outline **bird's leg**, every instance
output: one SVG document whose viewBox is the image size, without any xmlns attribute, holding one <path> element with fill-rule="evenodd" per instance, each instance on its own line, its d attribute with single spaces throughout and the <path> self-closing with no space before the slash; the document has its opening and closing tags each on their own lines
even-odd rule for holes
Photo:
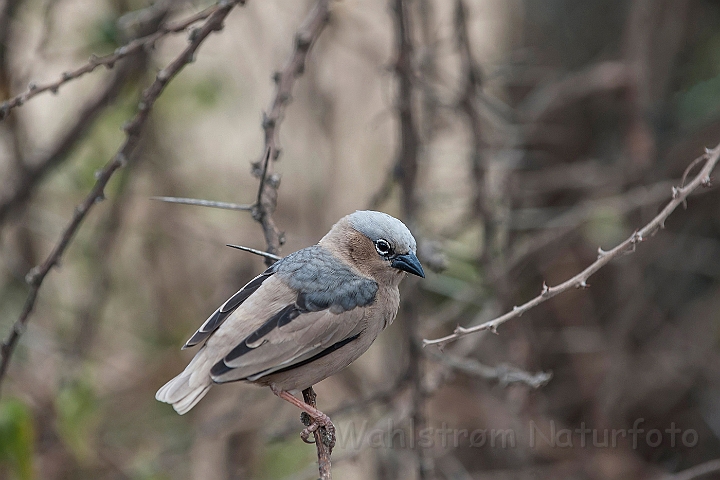
<svg viewBox="0 0 720 480">
<path fill-rule="evenodd" d="M 329 417 L 315 407 L 300 400 L 288 392 L 280 389 L 274 384 L 270 386 L 274 394 L 299 408 L 313 420 L 301 433 L 301 438 L 307 443 L 315 443 L 308 440 L 311 433 L 315 432 L 320 427 L 324 427 L 329 437 L 325 443 L 332 450 L 335 444 L 335 428 Z"/>
</svg>

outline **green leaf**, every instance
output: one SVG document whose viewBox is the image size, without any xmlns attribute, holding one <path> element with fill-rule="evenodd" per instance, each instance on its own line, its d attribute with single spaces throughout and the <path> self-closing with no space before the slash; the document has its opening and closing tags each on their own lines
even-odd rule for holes
<svg viewBox="0 0 720 480">
<path fill-rule="evenodd" d="M 33 480 L 34 476 L 32 465 L 34 438 L 34 428 L 31 412 L 25 404 L 15 399 L 9 399 L 0 402 L 0 464 L 8 465 L 17 478 L 21 480 Z"/>
<path fill-rule="evenodd" d="M 99 412 L 97 398 L 90 385 L 81 381 L 79 381 L 62 387 L 56 398 L 56 404 L 58 431 L 66 444 L 79 460 L 89 460 L 94 450 L 94 434 Z"/>
</svg>

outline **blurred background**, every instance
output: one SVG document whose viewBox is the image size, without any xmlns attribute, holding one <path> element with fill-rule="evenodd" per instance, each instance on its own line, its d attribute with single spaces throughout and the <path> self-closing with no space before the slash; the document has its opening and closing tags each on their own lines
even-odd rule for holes
<svg viewBox="0 0 720 480">
<path fill-rule="evenodd" d="M 332 417 L 339 431 L 332 464 L 336 479 L 588 479 L 701 478 L 693 467 L 714 471 L 702 478 L 720 478 L 720 194 L 705 188 L 669 218 L 665 229 L 589 279 L 590 288 L 561 294 L 491 333 L 468 336 L 443 348 L 420 346 L 420 340 L 489 320 L 572 276 L 656 215 L 693 159 L 720 142 L 720 3 L 708 0 L 343 0 L 330 2 L 331 18 L 314 45 L 278 133 L 282 152 L 273 169 L 282 176 L 274 219 L 286 237 L 283 255 L 317 242 L 338 218 L 357 209 L 376 208 L 402 218 L 416 234 L 428 278 L 404 281 L 401 313 L 367 353 L 345 371 L 317 385 L 318 406 Z M 161 203 L 149 198 L 160 194 L 250 204 L 259 185 L 249 166 L 263 155 L 262 115 L 274 97 L 273 75 L 291 56 L 295 33 L 315 2 L 252 1 L 231 11 L 222 31 L 211 35 L 155 104 L 134 156 L 107 186 L 107 200 L 94 208 L 58 267 L 49 273 L 3 383 L 0 405 L 0 479 L 316 479 L 316 448 L 301 443 L 299 412 L 264 389 L 237 383 L 216 388 L 186 417 L 155 401 L 154 392 L 185 366 L 194 353 L 179 348 L 218 305 L 266 267 L 262 258 L 225 247 L 226 242 L 266 249 L 262 230 L 249 213 Z M 29 100 L 0 122 L 0 336 L 7 337 L 27 297 L 26 273 L 45 259 L 94 181 L 94 173 L 112 157 L 125 137 L 120 127 L 135 114 L 140 92 L 188 44 L 187 32 L 163 37 L 154 47 Z M 184 19 L 211 3 L 128 0 L 0 0 L 0 91 L 4 100 L 82 65 L 91 54 L 103 55 L 169 21 Z"/>
</svg>

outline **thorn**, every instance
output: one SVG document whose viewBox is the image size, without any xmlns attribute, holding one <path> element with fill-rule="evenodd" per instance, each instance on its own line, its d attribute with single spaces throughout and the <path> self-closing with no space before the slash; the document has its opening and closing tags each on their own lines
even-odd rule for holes
<svg viewBox="0 0 720 480">
<path fill-rule="evenodd" d="M 157 75 L 157 79 L 161 82 L 165 82 L 168 80 L 169 76 L 169 74 L 166 69 L 164 69 L 164 68 L 160 70 Z"/>
<path fill-rule="evenodd" d="M 493 324 L 489 326 L 488 329 L 490 332 L 496 335 L 499 335 L 497 329 L 497 325 Z"/>
<path fill-rule="evenodd" d="M 25 281 L 28 285 L 33 286 L 34 286 L 37 280 L 39 273 L 39 266 L 35 266 L 27 273 L 25 277 Z"/>
<path fill-rule="evenodd" d="M 712 149 L 708 148 L 709 147 L 705 147 L 704 150 L 706 155 L 708 155 L 712 154 Z"/>
<path fill-rule="evenodd" d="M 100 203 L 106 199 L 106 197 L 104 191 L 102 191 L 95 197 L 94 202 L 95 204 Z"/>
<path fill-rule="evenodd" d="M 601 247 L 598 247 L 598 259 L 602 258 L 608 254 L 608 251 L 604 251 Z"/>
<path fill-rule="evenodd" d="M 546 283 L 547 282 L 543 281 L 541 293 L 542 296 L 547 296 L 547 295 L 549 292 L 549 288 Z"/>
<path fill-rule="evenodd" d="M 63 72 L 61 76 L 62 80 L 64 81 L 68 81 L 72 79 L 73 78 L 70 72 Z"/>
<path fill-rule="evenodd" d="M 676 199 L 679 195 L 680 191 L 680 189 L 674 186 L 673 186 L 671 190 L 672 194 L 672 199 Z"/>
<path fill-rule="evenodd" d="M 581 280 L 577 286 L 576 288 L 582 289 L 586 289 L 589 288 L 589 284 L 586 283 L 586 280 Z"/>
<path fill-rule="evenodd" d="M 98 60 L 98 56 L 94 54 L 92 54 L 89 56 L 88 63 L 92 65 L 96 65 Z"/>
<path fill-rule="evenodd" d="M 58 86 L 56 85 L 54 85 L 50 87 L 50 90 L 52 94 L 57 94 L 58 92 Z"/>
<path fill-rule="evenodd" d="M 121 47 L 120 47 L 115 50 L 114 53 L 116 56 L 121 57 L 127 55 L 128 51 L 127 47 L 125 46 Z"/>
<path fill-rule="evenodd" d="M 127 165 L 128 161 L 127 157 L 123 153 L 119 152 L 116 156 L 118 162 L 120 167 L 124 167 Z"/>
<path fill-rule="evenodd" d="M 28 90 L 31 92 L 35 91 L 38 88 L 36 83 L 32 82 L 30 82 L 28 86 Z"/>
<path fill-rule="evenodd" d="M 188 37 L 188 41 L 191 43 L 196 41 L 197 37 L 200 32 L 200 28 L 195 28 L 191 30 L 190 31 Z"/>
<path fill-rule="evenodd" d="M 708 176 L 703 179 L 701 183 L 702 186 L 705 187 L 712 187 L 712 177 L 708 175 Z"/>
<path fill-rule="evenodd" d="M 99 180 L 101 177 L 103 173 L 103 169 L 99 169 L 94 172 L 94 176 L 95 180 Z"/>
</svg>

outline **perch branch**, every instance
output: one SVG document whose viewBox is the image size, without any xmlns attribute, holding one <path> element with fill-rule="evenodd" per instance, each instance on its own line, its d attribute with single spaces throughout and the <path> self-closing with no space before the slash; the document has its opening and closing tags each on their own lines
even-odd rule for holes
<svg viewBox="0 0 720 480">
<path fill-rule="evenodd" d="M 5 377 L 11 356 L 27 323 L 43 281 L 53 266 L 57 265 L 81 224 L 93 206 L 104 199 L 104 189 L 115 172 L 124 166 L 139 142 L 142 129 L 148 118 L 152 107 L 169 82 L 179 73 L 182 68 L 193 60 L 196 51 L 201 44 L 212 32 L 222 29 L 224 20 L 235 5 L 243 1 L 221 2 L 200 28 L 191 36 L 189 44 L 168 66 L 159 71 L 153 83 L 143 92 L 136 115 L 123 128 L 126 134 L 125 140 L 115 155 L 96 175 L 96 183 L 82 203 L 75 208 L 72 219 L 63 231 L 58 242 L 43 263 L 35 267 L 28 273 L 26 280 L 31 288 L 23 308 L 10 333 L 0 348 L 0 387 Z"/>
<path fill-rule="evenodd" d="M 331 480 L 331 456 L 332 448 L 326 444 L 325 437 L 327 434 L 324 427 L 320 427 L 313 432 L 317 451 L 320 480 Z M 302 391 L 304 403 L 316 408 L 316 398 L 317 396 L 312 387 L 310 387 Z"/>
<path fill-rule="evenodd" d="M 253 172 L 260 180 L 258 199 L 252 210 L 253 218 L 261 225 L 267 244 L 267 251 L 272 254 L 277 254 L 284 241 L 284 236 L 277 226 L 272 216 L 276 208 L 280 176 L 273 173 L 273 165 L 281 153 L 278 143 L 278 130 L 286 108 L 291 99 L 292 89 L 296 80 L 304 71 L 308 55 L 313 45 L 323 30 L 329 19 L 329 0 L 318 0 L 303 22 L 295 37 L 295 48 L 282 70 L 273 76 L 276 86 L 276 92 L 268 111 L 264 113 L 262 126 L 264 131 L 265 141 L 263 161 L 253 164 Z"/>
<path fill-rule="evenodd" d="M 453 333 L 444 337 L 432 340 L 424 339 L 422 345 L 437 345 L 442 346 L 463 336 L 473 333 L 488 330 L 496 333 L 498 327 L 509 320 L 520 316 L 531 309 L 557 295 L 573 288 L 588 288 L 587 280 L 592 275 L 614 259 L 624 254 L 633 252 L 638 244 L 656 233 L 659 229 L 664 228 L 664 222 L 679 205 L 684 203 L 687 197 L 700 186 L 710 186 L 711 182 L 710 175 L 720 158 L 720 144 L 715 149 L 709 150 L 701 157 L 705 162 L 701 170 L 687 185 L 680 187 L 673 187 L 671 199 L 665 207 L 647 225 L 636 231 L 627 239 L 609 251 L 604 251 L 599 248 L 597 260 L 572 278 L 551 288 L 543 284 L 541 292 L 538 296 L 522 305 L 514 307 L 513 310 L 495 319 L 473 327 L 467 328 L 458 326 Z"/>
<path fill-rule="evenodd" d="M 0 106 L 0 120 L 4 119 L 13 108 L 21 106 L 27 101 L 41 93 L 48 92 L 57 93 L 60 87 L 65 84 L 95 70 L 100 66 L 104 66 L 109 69 L 113 68 L 116 62 L 142 50 L 151 49 L 157 41 L 168 34 L 183 32 L 193 24 L 211 17 L 219 11 L 224 10 L 228 4 L 234 4 L 238 2 L 221 1 L 217 4 L 207 8 L 180 21 L 161 26 L 153 33 L 134 40 L 118 48 L 111 54 L 100 56 L 92 55 L 84 65 L 74 70 L 63 72 L 58 80 L 40 84 L 30 83 L 25 91 L 3 102 Z"/>
</svg>

